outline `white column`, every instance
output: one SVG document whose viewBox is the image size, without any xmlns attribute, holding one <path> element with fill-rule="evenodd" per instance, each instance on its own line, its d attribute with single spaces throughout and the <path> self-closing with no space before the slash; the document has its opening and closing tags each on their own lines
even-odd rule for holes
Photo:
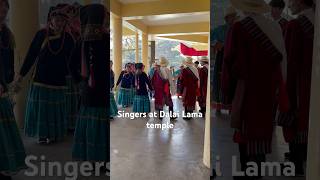
<svg viewBox="0 0 320 180">
<path fill-rule="evenodd" d="M 211 162 L 210 164 L 211 158 L 210 160 L 211 154 L 210 148 L 211 140 L 211 128 L 210 124 L 211 120 L 211 116 L 210 109 L 211 111 L 210 95 L 210 61 L 209 59 L 208 81 L 207 85 L 207 89 L 206 106 L 207 106 L 206 111 L 205 126 L 204 145 L 203 158 L 203 162 L 209 169 L 211 166 Z M 210 36 L 209 34 L 208 41 L 208 46 L 209 44 L 208 50 L 208 54 L 210 58 Z"/>
<path fill-rule="evenodd" d="M 318 4 L 316 12 L 315 29 L 314 49 L 313 54 L 314 52 L 313 65 L 312 75 L 311 96 L 310 108 L 309 129 L 308 155 L 307 162 L 307 180 L 319 180 L 320 178 L 320 120 L 320 108 L 319 110 L 320 104 L 320 7 L 319 0 L 316 0 L 317 4 Z"/>
<path fill-rule="evenodd" d="M 115 79 L 118 79 L 122 69 L 122 17 L 117 17 L 114 15 L 112 15 L 112 20 L 113 38 L 113 61 L 114 67 Z"/>
</svg>

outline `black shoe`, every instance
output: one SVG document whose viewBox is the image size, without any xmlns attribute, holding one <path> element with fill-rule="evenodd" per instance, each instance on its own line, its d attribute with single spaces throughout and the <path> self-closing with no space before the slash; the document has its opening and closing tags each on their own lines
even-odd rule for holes
<svg viewBox="0 0 320 180">
<path fill-rule="evenodd" d="M 217 175 L 216 176 L 216 172 L 215 169 L 212 169 L 212 175 L 210 176 L 210 180 L 211 180 L 215 179 Z"/>
<path fill-rule="evenodd" d="M 290 158 L 290 152 L 285 152 L 287 153 L 284 153 L 285 160 L 289 160 L 288 161 L 292 158 Z"/>
<path fill-rule="evenodd" d="M 303 167 L 296 167 L 295 172 L 295 176 L 298 177 L 304 177 L 305 175 L 305 173 Z"/>
<path fill-rule="evenodd" d="M 107 167 L 106 165 L 101 167 L 100 167 L 99 171 L 101 176 L 110 176 L 110 167 Z"/>
<path fill-rule="evenodd" d="M 257 177 L 245 176 L 233 176 L 233 179 L 236 180 L 252 180 L 261 179 Z"/>
<path fill-rule="evenodd" d="M 158 110 L 158 116 L 159 120 L 163 121 L 161 120 L 164 118 L 160 116 L 161 113 L 160 112 L 164 110 Z"/>
<path fill-rule="evenodd" d="M 11 176 L 7 176 L 0 173 L 0 179 L 3 180 L 12 180 Z"/>
<path fill-rule="evenodd" d="M 38 144 L 47 144 L 47 138 L 39 138 L 38 140 Z"/>
</svg>

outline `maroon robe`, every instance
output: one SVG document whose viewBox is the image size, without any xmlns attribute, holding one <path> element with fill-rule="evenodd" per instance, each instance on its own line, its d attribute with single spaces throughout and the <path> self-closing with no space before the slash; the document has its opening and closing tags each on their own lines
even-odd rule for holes
<svg viewBox="0 0 320 180">
<path fill-rule="evenodd" d="M 181 86 L 183 90 L 183 104 L 185 108 L 187 111 L 191 111 L 195 110 L 196 101 L 197 97 L 198 87 L 197 89 L 198 83 L 198 79 L 191 70 L 187 67 L 182 70 L 181 79 Z"/>
<path fill-rule="evenodd" d="M 170 85 L 169 80 L 165 79 L 164 80 L 161 76 L 161 73 L 159 68 L 155 68 L 154 73 L 154 74 L 152 77 L 151 82 L 155 92 L 154 96 L 155 100 L 155 109 L 158 110 L 163 110 L 163 106 L 166 105 L 170 107 L 173 107 L 173 102 L 171 96 L 170 89 Z"/>
<path fill-rule="evenodd" d="M 205 67 L 199 68 L 200 85 L 200 96 L 198 98 L 199 106 L 202 107 L 206 107 L 207 88 L 208 75 L 208 71 L 207 67 L 203 66 Z"/>
<path fill-rule="evenodd" d="M 295 19 L 290 21 L 287 26 L 285 36 L 286 45 L 288 60 L 288 65 L 287 86 L 289 98 L 290 106 L 290 110 L 298 112 L 298 116 L 296 120 L 291 128 L 283 128 L 286 142 L 307 143 L 307 139 L 309 119 L 310 96 L 311 90 L 311 80 L 312 64 L 313 50 L 314 30 L 314 26 L 307 17 L 302 15 Z"/>
<path fill-rule="evenodd" d="M 233 99 L 232 110 L 232 127 L 238 130 L 234 137 L 235 143 L 245 143 L 247 148 L 247 153 L 253 155 L 270 153 L 273 130 L 273 109 L 276 99 L 276 93 L 280 85 L 281 79 L 281 68 L 280 64 L 282 60 L 282 55 L 273 45 L 269 39 L 257 25 L 252 18 L 248 17 L 235 23 L 228 35 L 225 47 L 224 66 L 223 75 L 224 79 L 223 83 L 224 94 L 229 94 L 229 98 Z M 233 90 L 229 88 L 235 88 Z"/>
</svg>

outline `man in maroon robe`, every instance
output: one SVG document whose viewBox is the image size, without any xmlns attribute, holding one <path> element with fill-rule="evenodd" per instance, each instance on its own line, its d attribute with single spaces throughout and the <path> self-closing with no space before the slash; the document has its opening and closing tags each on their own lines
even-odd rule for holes
<svg viewBox="0 0 320 180">
<path fill-rule="evenodd" d="M 205 117 L 206 111 L 206 106 L 207 90 L 208 72 L 208 58 L 204 56 L 203 58 L 202 56 L 200 62 L 202 67 L 198 69 L 199 73 L 200 81 L 200 97 L 199 95 L 198 100 L 200 108 L 200 112 L 202 113 L 203 117 Z"/>
<path fill-rule="evenodd" d="M 314 17 L 315 15 L 313 7 L 314 5 L 312 0 L 289 0 L 289 7 L 293 15 L 299 15 L 296 19 L 291 20 L 286 27 L 285 40 L 288 57 L 287 74 L 287 87 L 290 105 L 290 110 L 287 117 L 294 117 L 291 123 L 287 125 L 283 124 L 283 131 L 285 136 L 285 140 L 289 143 L 289 159 L 295 164 L 296 174 L 304 175 L 303 163 L 306 157 L 308 136 L 309 114 L 310 103 L 311 81 L 314 32 Z"/>
<path fill-rule="evenodd" d="M 155 66 L 153 74 L 150 77 L 153 88 L 154 88 L 155 108 L 159 113 L 159 118 L 162 119 L 162 116 L 160 116 L 160 112 L 163 111 L 163 108 L 166 104 L 169 108 L 169 112 L 171 117 L 170 119 L 172 120 L 176 119 L 173 112 L 173 102 L 170 94 L 175 92 L 173 79 L 171 71 L 168 67 L 167 69 L 168 63 L 169 63 L 167 59 L 163 57 L 160 58 L 159 66 Z"/>
<path fill-rule="evenodd" d="M 276 94 L 279 88 L 282 74 L 281 69 L 282 60 L 286 57 L 285 47 L 280 26 L 275 22 L 262 15 L 270 11 L 269 7 L 264 0 L 231 0 L 232 5 L 243 12 L 245 16 L 242 20 L 235 23 L 231 29 L 225 45 L 224 68 L 223 73 L 228 73 L 223 77 L 229 77 L 224 80 L 225 94 L 232 92 L 229 96 L 232 100 L 232 110 L 231 114 L 232 120 L 231 126 L 235 129 L 234 140 L 239 145 L 241 169 L 246 170 L 248 161 L 253 161 L 259 164 L 266 160 L 266 154 L 271 153 L 271 145 L 273 133 L 273 109 L 276 99 Z M 228 90 L 231 87 L 237 87 L 232 91 Z M 244 179 L 250 179 L 249 177 Z"/>
<path fill-rule="evenodd" d="M 271 7 L 271 15 L 274 21 L 278 22 L 281 27 L 281 28 L 284 33 L 285 29 L 285 28 L 288 22 L 288 20 L 282 16 L 284 8 L 285 8 L 285 4 L 284 0 L 271 0 L 269 4 Z"/>
<path fill-rule="evenodd" d="M 192 113 L 195 109 L 197 96 L 198 96 L 200 82 L 199 81 L 199 74 L 198 69 L 194 66 L 193 61 L 191 57 L 187 57 L 184 63 L 186 67 L 182 70 L 181 79 L 181 86 L 183 90 L 183 103 L 185 110 L 185 114 Z M 189 120 L 192 118 L 188 117 L 184 117 L 185 120 Z"/>
</svg>

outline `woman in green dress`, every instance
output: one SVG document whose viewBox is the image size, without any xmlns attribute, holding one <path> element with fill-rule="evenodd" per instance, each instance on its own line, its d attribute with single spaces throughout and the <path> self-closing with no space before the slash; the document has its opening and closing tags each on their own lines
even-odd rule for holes
<svg viewBox="0 0 320 180">
<path fill-rule="evenodd" d="M 13 81 L 14 77 L 14 38 L 12 33 L 5 23 L 5 21 L 9 8 L 9 4 L 7 0 L 0 0 L 0 179 L 5 180 L 10 180 L 12 174 L 16 173 L 20 170 L 25 168 L 25 164 L 24 162 L 26 154 L 25 153 L 24 146 L 22 142 L 19 130 L 16 123 L 13 111 L 13 104 L 9 96 L 9 84 Z"/>
</svg>

